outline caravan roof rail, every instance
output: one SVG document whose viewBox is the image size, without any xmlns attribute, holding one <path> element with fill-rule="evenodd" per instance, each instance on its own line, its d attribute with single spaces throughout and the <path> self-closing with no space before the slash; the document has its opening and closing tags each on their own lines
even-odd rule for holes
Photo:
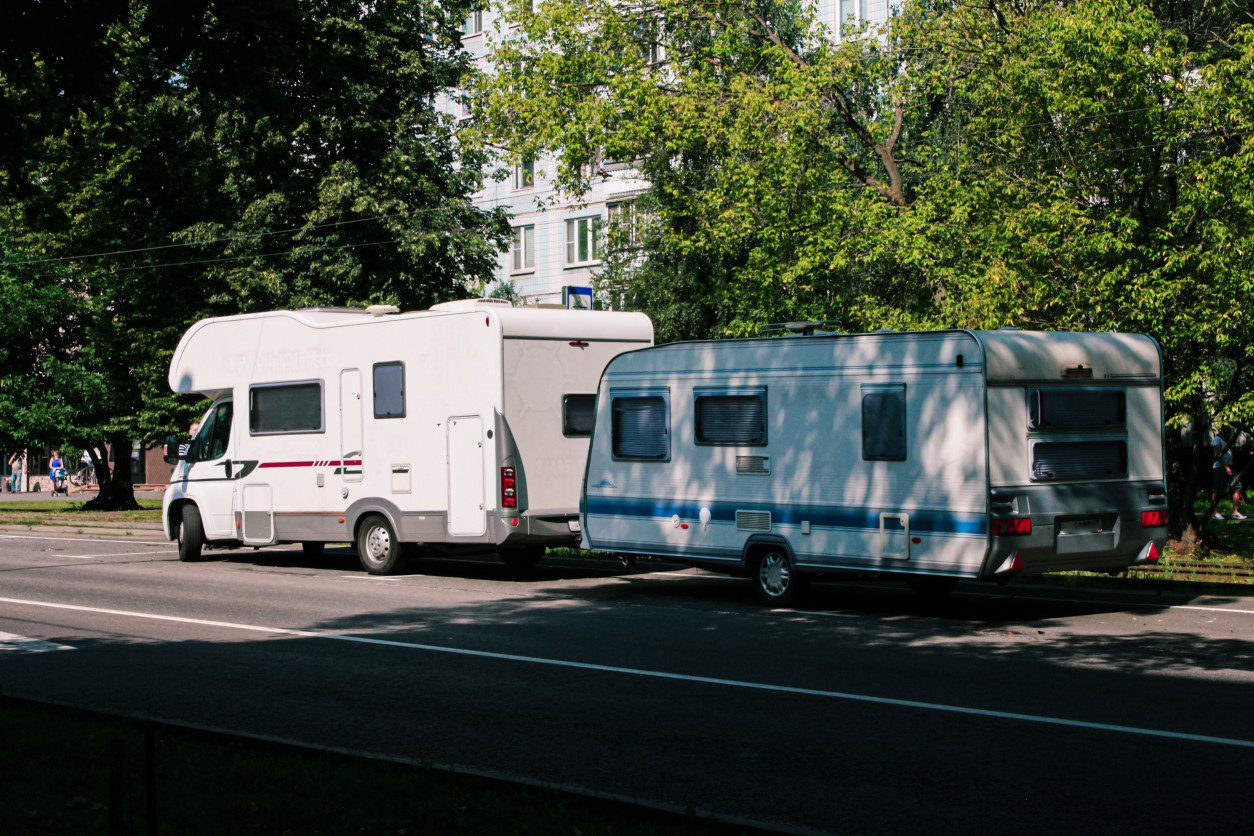
<svg viewBox="0 0 1254 836">
<path fill-rule="evenodd" d="M 834 329 L 839 328 L 839 322 L 832 320 L 822 320 L 820 321 L 799 321 L 769 324 L 760 327 L 759 332 L 765 335 L 776 334 L 788 334 L 796 336 L 812 336 L 817 333 L 826 334 L 837 333 Z"/>
</svg>

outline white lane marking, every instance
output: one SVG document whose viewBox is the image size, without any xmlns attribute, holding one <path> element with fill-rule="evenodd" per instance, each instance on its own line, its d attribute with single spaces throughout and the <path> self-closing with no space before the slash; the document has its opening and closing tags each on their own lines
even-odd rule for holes
<svg viewBox="0 0 1254 836">
<path fill-rule="evenodd" d="M 668 572 L 657 572 L 645 573 L 642 577 L 666 577 L 668 576 L 694 578 L 703 577 L 708 577 L 708 576 L 691 572 L 681 571 L 672 571 Z"/>
<path fill-rule="evenodd" d="M 395 581 L 404 580 L 405 576 L 376 576 L 367 574 L 365 575 L 340 575 L 341 578 L 364 580 L 389 581 Z"/>
<path fill-rule="evenodd" d="M 1002 598 L 1006 600 L 1023 600 L 1043 602 L 1054 602 L 1071 603 L 1095 606 L 1111 606 L 1131 608 L 1160 610 L 1173 609 L 1194 610 L 1235 614 L 1254 615 L 1254 610 L 1202 606 L 1194 605 L 1172 605 L 1096 599 L 1078 599 L 1015 595 L 999 595 L 995 593 L 989 593 L 965 591 L 959 591 L 955 594 L 980 597 Z"/>
<path fill-rule="evenodd" d="M 867 703 L 1067 727 L 1247 748 L 1254 748 L 1254 740 L 1232 738 L 1005 711 L 949 704 L 732 679 L 513 654 L 335 633 L 210 620 L 13 598 L 0 598 L 0 603 L 74 611 L 246 631 L 405 649 L 632 676 Z"/>
<path fill-rule="evenodd" d="M 813 611 L 788 609 L 774 610 L 774 612 L 796 615 L 809 616 L 831 617 L 852 618 L 862 618 L 861 614 L 836 611 Z"/>
<path fill-rule="evenodd" d="M 86 555 L 64 554 L 54 554 L 53 556 L 58 558 L 89 559 L 105 558 L 123 556 L 154 555 L 162 554 L 162 552 L 157 550 L 148 550 L 146 551 Z M 174 551 L 170 551 L 169 554 L 174 554 Z"/>
<path fill-rule="evenodd" d="M 102 542 L 123 543 L 141 545 L 155 545 L 168 546 L 171 542 L 167 540 L 159 541 L 147 541 L 130 538 L 98 538 L 47 536 L 25 535 L 16 535 L 4 533 L 0 533 L 0 539 L 39 540 L 62 542 Z"/>
<path fill-rule="evenodd" d="M 11 653 L 34 653 L 65 650 L 73 650 L 73 647 L 42 640 L 5 632 L 0 632 L 0 654 Z"/>
</svg>

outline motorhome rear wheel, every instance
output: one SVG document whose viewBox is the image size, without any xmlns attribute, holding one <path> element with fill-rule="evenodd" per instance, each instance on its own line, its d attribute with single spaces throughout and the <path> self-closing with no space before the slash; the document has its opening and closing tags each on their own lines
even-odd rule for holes
<svg viewBox="0 0 1254 836">
<path fill-rule="evenodd" d="M 402 561 L 402 551 L 401 546 L 391 525 L 386 518 L 380 515 L 371 515 L 360 523 L 356 540 L 356 544 L 359 558 L 366 571 L 374 575 L 389 575 L 399 571 Z"/>
</svg>

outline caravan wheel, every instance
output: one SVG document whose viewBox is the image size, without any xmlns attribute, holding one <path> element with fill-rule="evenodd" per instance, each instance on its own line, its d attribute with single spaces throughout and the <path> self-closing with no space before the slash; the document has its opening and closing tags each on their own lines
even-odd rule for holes
<svg viewBox="0 0 1254 836">
<path fill-rule="evenodd" d="M 757 552 L 749 561 L 749 571 L 756 595 L 761 602 L 772 607 L 788 607 L 797 603 L 803 595 L 811 578 L 796 571 L 788 555 L 782 549 L 770 548 Z"/>
<path fill-rule="evenodd" d="M 356 547 L 360 561 L 367 572 L 373 575 L 389 575 L 398 571 L 402 562 L 402 551 L 401 546 L 389 522 L 383 516 L 371 515 L 361 522 L 356 539 Z"/>
</svg>

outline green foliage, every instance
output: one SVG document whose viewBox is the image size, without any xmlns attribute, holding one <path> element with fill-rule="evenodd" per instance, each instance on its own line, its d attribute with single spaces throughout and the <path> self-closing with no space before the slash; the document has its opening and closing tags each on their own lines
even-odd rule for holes
<svg viewBox="0 0 1254 836">
<path fill-rule="evenodd" d="M 1164 346 L 1172 423 L 1197 415 L 1221 423 L 1253 420 L 1254 203 L 1254 25 L 1241 3 L 1187 4 L 1111 0 L 970 4 L 917 0 L 906 2 L 884 30 L 838 40 L 810 15 L 813 4 L 783 0 L 546 0 L 543 14 L 520 18 L 522 36 L 494 44 L 494 72 L 477 80 L 477 136 L 520 158 L 556 154 L 559 186 L 575 196 L 585 191 L 588 159 L 634 160 L 652 186 L 639 203 L 644 217 L 642 247 L 611 255 L 602 288 L 654 316 L 659 339 L 752 334 L 763 323 L 794 319 L 838 319 L 846 329 L 964 327 L 1138 331 L 1153 335 Z"/>
<path fill-rule="evenodd" d="M 10 9 L 0 37 L 0 200 L 10 234 L 4 277 L 4 316 L 18 328 L 36 312 L 54 309 L 73 322 L 72 333 L 41 341 L 39 350 L 4 359 L 7 404 L 26 411 L 14 435 L 82 444 L 110 434 L 151 440 L 185 425 L 196 404 L 170 395 L 165 372 L 182 331 L 200 317 L 290 306 L 392 303 L 411 308 L 463 295 L 490 274 L 509 227 L 502 216 L 473 208 L 482 158 L 460 150 L 452 120 L 435 112 L 433 101 L 460 83 L 469 61 L 461 51 L 458 26 L 470 3 L 439 0 L 263 0 L 244 4 L 211 0 L 170 3 L 118 0 L 87 5 L 53 0 Z M 40 388 L 57 393 L 51 400 L 31 399 Z"/>
</svg>

